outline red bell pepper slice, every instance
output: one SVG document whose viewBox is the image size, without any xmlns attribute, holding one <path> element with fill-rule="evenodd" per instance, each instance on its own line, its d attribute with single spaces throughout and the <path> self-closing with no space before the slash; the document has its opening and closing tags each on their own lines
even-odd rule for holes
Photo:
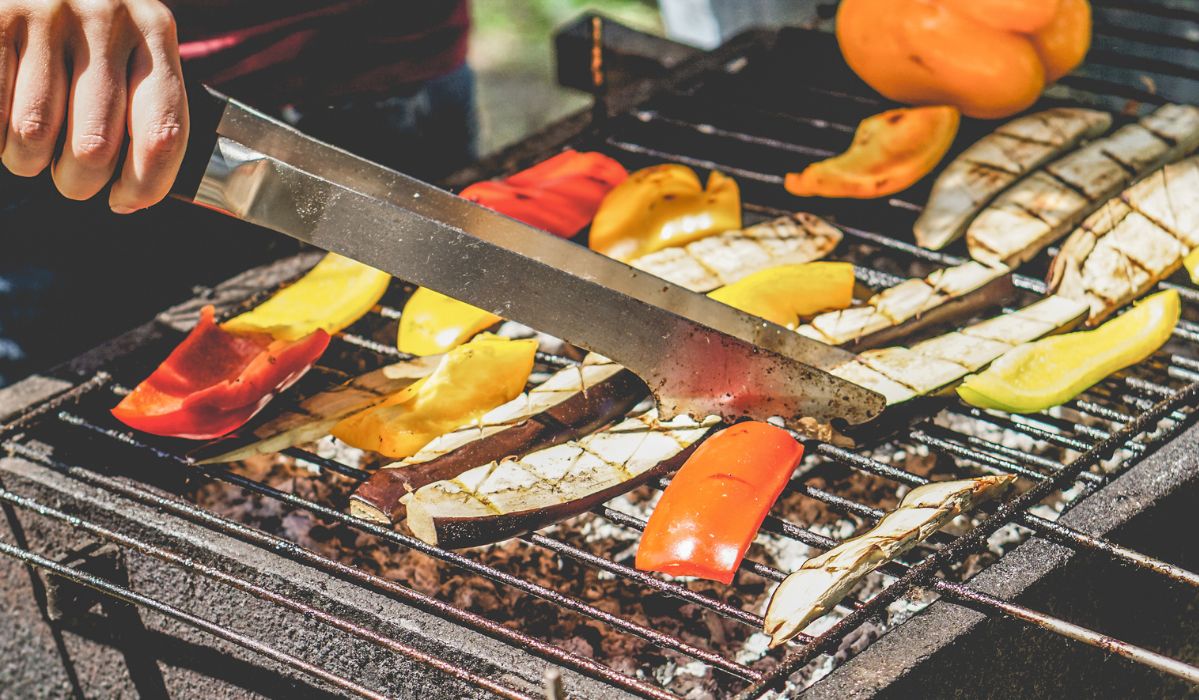
<svg viewBox="0 0 1199 700">
<path fill-rule="evenodd" d="M 627 171 L 616 160 L 599 153 L 567 150 L 503 180 L 484 181 L 470 185 L 461 192 L 460 196 L 535 227 L 562 237 L 574 236 L 590 223 L 605 195 L 627 177 Z"/>
<path fill-rule="evenodd" d="M 319 359 L 331 337 L 322 329 L 294 341 L 277 341 L 267 334 L 232 334 L 214 323 L 214 308 L 206 305 L 196 327 L 159 367 L 112 410 L 113 415 L 124 424 L 141 431 L 162 436 L 198 439 L 219 437 L 243 425 L 274 397 L 298 380 Z"/>
<path fill-rule="evenodd" d="M 731 584 L 740 563 L 766 515 L 786 484 L 803 454 L 803 446 L 782 429 L 761 422 L 743 422 L 717 433 L 701 444 L 671 480 L 648 521 L 636 554 L 636 569 L 682 576 L 693 576 Z"/>
</svg>

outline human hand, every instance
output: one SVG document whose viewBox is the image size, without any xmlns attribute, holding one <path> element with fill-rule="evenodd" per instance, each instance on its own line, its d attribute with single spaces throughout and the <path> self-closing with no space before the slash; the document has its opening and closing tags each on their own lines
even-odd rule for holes
<svg viewBox="0 0 1199 700">
<path fill-rule="evenodd" d="M 156 203 L 168 193 L 183 158 L 188 132 L 187 106 L 173 15 L 160 0 L 0 0 L 0 162 L 15 175 L 33 177 L 49 166 L 57 189 L 68 198 L 82 200 L 96 195 L 112 180 L 122 149 L 127 147 L 124 163 L 109 193 L 109 205 L 116 213 L 129 213 Z M 55 154 L 61 136 L 62 150 Z"/>
</svg>

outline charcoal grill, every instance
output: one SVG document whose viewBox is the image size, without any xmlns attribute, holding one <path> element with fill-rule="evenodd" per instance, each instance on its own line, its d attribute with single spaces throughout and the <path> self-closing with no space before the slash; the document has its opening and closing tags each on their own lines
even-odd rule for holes
<svg viewBox="0 0 1199 700">
<path fill-rule="evenodd" d="M 865 450 L 811 442 L 806 463 L 771 516 L 734 589 L 671 581 L 632 570 L 630 542 L 645 523 L 638 513 L 611 503 L 565 525 L 519 538 L 513 567 L 477 551 L 448 552 L 347 514 L 343 493 L 367 475 L 354 464 L 296 448 L 285 456 L 310 469 L 284 484 L 248 467 L 195 467 L 183 457 L 189 445 L 132 434 L 111 420 L 106 411 L 174 346 L 209 302 L 228 315 L 253 304 L 316 260 L 307 254 L 246 272 L 63 366 L 0 391 L 0 507 L 4 509 L 0 697 L 96 695 L 455 697 L 671 697 L 805 691 L 810 697 L 915 696 L 1183 695 L 1199 684 L 1195 610 L 1199 585 L 1191 512 L 1199 494 L 1199 427 L 1194 426 L 1199 389 L 1199 293 L 1176 283 L 1187 309 L 1171 343 L 1146 362 L 1106 380 L 1057 412 L 1025 417 L 994 415 L 949 402 L 910 417 L 901 433 Z M 851 204 L 796 200 L 781 192 L 781 174 L 845 148 L 859 119 L 890 106 L 847 72 L 827 32 L 791 30 L 745 33 L 712 53 L 696 56 L 676 46 L 608 52 L 612 62 L 634 67 L 657 50 L 678 65 L 609 84 L 596 109 L 574 116 L 454 177 L 451 186 L 520 169 L 566 145 L 604 151 L 633 168 L 666 161 L 719 169 L 739 179 L 750 219 L 801 209 L 828 216 L 847 234 L 838 256 L 858 264 L 864 282 L 877 287 L 962 259 L 959 252 L 932 253 L 912 246 L 909 231 L 928 190 L 918 188 L 886 200 Z M 819 552 L 878 518 L 899 490 L 922 483 L 933 474 L 1016 473 L 1022 490 L 894 562 L 839 609 L 839 622 L 768 655 L 752 639 L 766 591 L 787 572 L 755 555 L 802 545 Z M 1088 102 L 1127 115 L 1166 101 L 1199 102 L 1199 12 L 1164 3 L 1096 1 L 1096 42 L 1088 64 L 1049 91 L 1045 104 Z M 289 397 L 396 360 L 394 322 L 410 288 L 397 282 L 374 312 L 337 337 L 325 359 Z M 437 571 L 489 582 L 502 604 L 485 610 L 414 582 L 413 575 L 384 576 L 352 554 L 360 549 L 440 563 Z M 587 576 L 644 603 L 633 611 L 571 587 Z M 1026 300 L 1042 292 L 1043 257 L 1023 268 L 1015 280 Z M 318 522 L 324 537 L 350 538 L 336 556 L 288 524 Z M 548 631 L 558 618 L 576 620 L 590 646 L 560 640 Z M 664 609 L 708 630 L 663 625 Z M 969 143 L 991 125 L 969 122 L 958 142 Z M 212 490 L 250 506 L 238 509 L 203 497 Z M 622 639 L 641 651 L 624 657 L 605 650 Z M 571 362 L 571 358 L 541 355 L 543 368 Z M 574 46 L 567 30 L 559 48 Z"/>
</svg>

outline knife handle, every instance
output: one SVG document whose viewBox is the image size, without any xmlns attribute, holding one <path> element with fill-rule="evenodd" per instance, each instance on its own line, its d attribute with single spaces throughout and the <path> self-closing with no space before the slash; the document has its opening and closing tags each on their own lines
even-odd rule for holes
<svg viewBox="0 0 1199 700">
<path fill-rule="evenodd" d="M 171 191 L 172 196 L 189 201 L 194 200 L 218 140 L 217 130 L 228 102 L 227 97 L 207 86 L 195 81 L 186 81 L 190 125 L 188 141 L 183 161 Z"/>
</svg>

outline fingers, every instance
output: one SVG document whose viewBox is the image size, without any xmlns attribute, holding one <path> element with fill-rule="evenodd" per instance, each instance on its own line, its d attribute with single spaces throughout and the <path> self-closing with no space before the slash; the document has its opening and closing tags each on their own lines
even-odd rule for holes
<svg viewBox="0 0 1199 700">
<path fill-rule="evenodd" d="M 21 49 L 18 55 L 14 88 L 3 151 L 0 155 L 0 162 L 14 174 L 31 177 L 41 172 L 51 161 L 62 124 L 66 101 L 66 68 L 62 32 L 66 30 L 60 13 L 53 13 L 46 16 L 25 21 Z"/>
<path fill-rule="evenodd" d="M 88 199 L 100 191 L 112 178 L 124 136 L 126 109 L 126 84 L 131 44 L 118 30 L 123 25 L 119 22 L 90 22 L 83 25 L 84 42 L 77 44 L 73 62 L 74 75 L 69 92 L 69 105 L 61 154 L 51 171 L 54 181 L 61 194 L 72 199 Z"/>
<path fill-rule="evenodd" d="M 130 143 L 122 170 L 110 193 L 109 204 L 115 213 L 128 213 L 150 206 L 165 197 L 173 183 L 183 158 L 188 134 L 187 106 L 173 18 L 163 7 L 156 5 L 139 9 L 143 13 L 134 19 L 142 29 L 146 41 L 134 49 L 129 74 L 128 134 Z"/>
<path fill-rule="evenodd" d="M 7 135 L 7 127 L 10 118 L 17 63 L 16 40 L 17 23 L 15 17 L 0 17 L 0 152 L 2 154 Z"/>
</svg>

